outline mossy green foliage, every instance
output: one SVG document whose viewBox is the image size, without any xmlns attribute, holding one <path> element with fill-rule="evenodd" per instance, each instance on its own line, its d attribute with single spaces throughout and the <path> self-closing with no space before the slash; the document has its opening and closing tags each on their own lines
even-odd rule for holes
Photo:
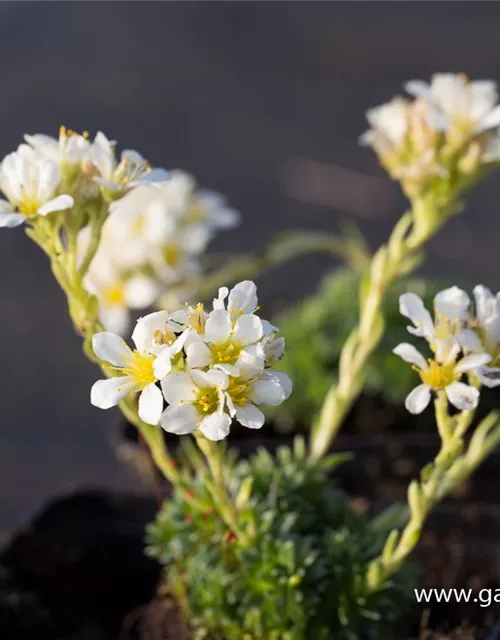
<svg viewBox="0 0 500 640">
<path fill-rule="evenodd" d="M 342 456 L 336 455 L 314 465 L 306 460 L 304 443 L 297 440 L 294 451 L 282 447 L 275 457 L 263 450 L 249 460 L 228 466 L 227 475 L 232 496 L 241 507 L 241 526 L 252 533 L 252 546 L 242 547 L 217 515 L 207 485 L 208 476 L 200 472 L 193 481 L 191 491 L 175 493 L 172 500 L 166 503 L 148 534 L 148 552 L 165 566 L 165 577 L 172 593 L 179 601 L 196 639 L 225 640 L 389 640 L 394 621 L 398 619 L 407 604 L 411 581 L 407 571 L 401 572 L 379 593 L 369 594 L 364 577 L 369 563 L 379 552 L 388 531 L 352 511 L 345 495 L 333 485 L 328 474 Z"/>
<path fill-rule="evenodd" d="M 280 334 L 286 338 L 285 358 L 277 367 L 286 372 L 294 382 L 294 391 L 290 398 L 281 406 L 268 412 L 278 426 L 289 428 L 311 424 L 311 417 L 318 414 L 327 391 L 336 378 L 341 350 L 346 339 L 358 320 L 360 276 L 352 270 L 340 269 L 326 277 L 317 293 L 275 319 L 275 323 L 280 327 Z M 412 339 L 405 329 L 409 321 L 399 313 L 399 297 L 403 292 L 411 291 L 421 296 L 430 310 L 434 295 L 446 286 L 442 283 L 418 279 L 411 279 L 399 283 L 391 288 L 386 297 L 383 309 L 386 320 L 386 330 L 380 346 L 367 365 L 365 392 L 383 395 L 388 402 L 400 403 L 417 382 L 415 371 L 399 358 L 393 355 L 392 350 L 397 344 Z"/>
</svg>

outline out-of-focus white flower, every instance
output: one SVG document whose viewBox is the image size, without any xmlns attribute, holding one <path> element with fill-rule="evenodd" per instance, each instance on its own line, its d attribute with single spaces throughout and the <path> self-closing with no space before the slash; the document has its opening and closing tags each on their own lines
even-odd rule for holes
<svg viewBox="0 0 500 640">
<path fill-rule="evenodd" d="M 117 405 L 129 392 L 139 392 L 138 412 L 141 419 L 148 424 L 158 424 L 163 410 L 163 396 L 156 383 L 167 375 L 172 369 L 172 359 L 181 352 L 187 333 L 182 333 L 177 337 L 173 330 L 178 328 L 178 325 L 172 325 L 167 312 L 160 311 L 146 316 L 138 321 L 132 336 L 136 349 L 132 351 L 119 335 L 104 331 L 93 336 L 93 349 L 98 358 L 111 365 L 110 370 L 116 372 L 117 376 L 97 381 L 93 386 L 91 392 L 91 403 L 102 409 L 107 409 Z"/>
<path fill-rule="evenodd" d="M 151 168 L 146 160 L 137 152 L 133 150 L 124 150 L 121 155 L 120 161 L 117 160 L 115 152 L 115 143 L 110 141 L 102 132 L 98 132 L 92 144 L 90 151 L 91 160 L 99 173 L 94 180 L 108 190 L 114 192 L 124 192 L 134 187 L 147 183 L 161 182 L 169 179 L 169 174 L 166 170 L 158 168 Z"/>
<path fill-rule="evenodd" d="M 12 153 L 5 157 L 0 166 L 0 187 L 9 201 L 0 200 L 0 226 L 7 227 L 14 227 L 35 216 L 44 216 L 50 213 L 71 208 L 74 203 L 73 198 L 66 194 L 58 194 L 60 179 L 58 167 L 56 163 L 41 156 L 27 145 L 20 145 L 17 151 Z"/>
<path fill-rule="evenodd" d="M 106 330 L 121 334 L 127 333 L 131 317 L 130 311 L 144 309 L 151 306 L 157 299 L 160 291 L 156 279 L 139 271 L 126 271 L 116 258 L 123 247 L 113 241 L 113 237 L 105 233 L 98 250 L 84 278 L 84 285 L 87 291 L 96 296 L 99 304 L 99 318 Z M 79 233 L 78 251 L 80 258 L 84 255 L 90 241 L 90 229 L 86 228 Z"/>
<path fill-rule="evenodd" d="M 360 138 L 361 144 L 371 146 L 381 154 L 387 154 L 399 148 L 404 142 L 409 130 L 409 112 L 410 102 L 398 96 L 389 102 L 374 108 L 370 109 L 366 112 L 366 116 L 371 128 L 364 133 Z"/>
<path fill-rule="evenodd" d="M 464 373 L 475 369 L 491 360 L 490 356 L 486 354 L 471 354 L 462 358 L 457 361 L 460 350 L 458 343 L 454 343 L 454 348 L 447 350 L 446 358 L 440 361 L 436 358 L 426 361 L 423 355 L 412 345 L 408 343 L 401 343 L 394 349 L 394 353 L 415 367 L 423 383 L 414 388 L 406 398 L 405 405 L 409 412 L 413 414 L 419 414 L 427 407 L 430 401 L 432 391 L 439 391 L 444 390 L 450 403 L 460 410 L 472 410 L 477 406 L 479 398 L 479 390 L 460 381 Z"/>
<path fill-rule="evenodd" d="M 80 134 L 67 129 L 62 126 L 59 131 L 59 139 L 44 134 L 24 135 L 26 142 L 38 152 L 42 156 L 58 164 L 80 165 L 89 155 L 91 144 L 88 139 L 88 133 Z"/>
<path fill-rule="evenodd" d="M 468 323 L 468 328 L 461 333 L 460 340 L 463 348 L 466 352 L 477 353 L 487 352 L 491 357 L 491 361 L 486 365 L 478 367 L 475 372 L 482 384 L 488 387 L 497 387 L 500 383 L 500 293 L 494 294 L 486 287 L 479 285 L 474 288 L 475 306 L 475 315 Z"/>
<path fill-rule="evenodd" d="M 465 74 L 441 73 L 432 76 L 430 83 L 418 80 L 409 81 L 406 85 L 408 93 L 427 102 L 430 106 L 428 113 L 429 124 L 438 131 L 446 132 L 453 129 L 467 136 L 483 132 L 500 126 L 500 109 L 496 87 L 496 83 L 492 81 L 470 81 Z"/>
</svg>

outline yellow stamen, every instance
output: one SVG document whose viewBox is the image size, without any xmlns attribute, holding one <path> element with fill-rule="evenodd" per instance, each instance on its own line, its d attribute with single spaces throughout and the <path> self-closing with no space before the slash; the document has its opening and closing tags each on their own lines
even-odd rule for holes
<svg viewBox="0 0 500 640">
<path fill-rule="evenodd" d="M 136 351 L 126 360 L 126 367 L 123 368 L 124 375 L 131 376 L 134 380 L 137 387 L 142 388 L 156 381 L 153 368 L 154 356 L 150 355 L 143 355 Z"/>
<path fill-rule="evenodd" d="M 234 342 L 231 337 L 226 341 L 213 343 L 209 346 L 213 359 L 214 363 L 234 365 L 239 357 L 243 346 L 241 342 L 235 341 Z"/>
<path fill-rule="evenodd" d="M 102 296 L 103 302 L 105 306 L 126 306 L 125 299 L 124 288 L 122 284 L 118 284 L 108 288 L 103 292 Z"/>
<path fill-rule="evenodd" d="M 435 390 L 443 389 L 460 378 L 461 374 L 455 372 L 455 363 L 445 364 L 440 364 L 434 360 L 430 359 L 428 360 L 429 368 L 426 370 L 418 370 L 421 380 L 430 387 Z"/>
</svg>

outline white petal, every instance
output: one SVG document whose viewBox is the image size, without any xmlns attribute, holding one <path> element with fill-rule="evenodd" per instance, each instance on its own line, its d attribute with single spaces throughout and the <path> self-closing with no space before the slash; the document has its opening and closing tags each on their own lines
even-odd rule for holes
<svg viewBox="0 0 500 640">
<path fill-rule="evenodd" d="M 477 132 L 480 132 L 500 126 L 500 105 L 498 105 L 487 115 L 480 121 L 478 126 L 476 129 Z"/>
<path fill-rule="evenodd" d="M 115 307 L 105 308 L 101 307 L 99 314 L 99 318 L 105 330 L 120 335 L 127 333 L 129 329 L 130 319 L 130 313 L 126 308 L 120 307 Z"/>
<path fill-rule="evenodd" d="M 170 373 L 172 369 L 171 358 L 171 353 L 169 348 L 165 347 L 159 354 L 155 359 L 153 365 L 153 372 L 156 378 L 161 381 L 164 377 Z"/>
<path fill-rule="evenodd" d="M 500 368 L 496 367 L 488 367 L 484 366 L 478 368 L 475 372 L 482 384 L 488 388 L 492 388 L 496 387 L 500 385 Z"/>
<path fill-rule="evenodd" d="M 218 297 L 213 300 L 213 308 L 214 310 L 221 309 L 225 309 L 225 302 L 224 302 L 227 297 L 229 293 L 229 291 L 227 287 L 220 287 L 218 293 Z"/>
<path fill-rule="evenodd" d="M 233 319 L 237 318 L 243 314 L 253 314 L 257 308 L 258 302 L 256 285 L 251 281 L 244 281 L 239 283 L 233 288 L 229 294 L 228 303 L 228 309 Z"/>
<path fill-rule="evenodd" d="M 133 387 L 133 380 L 128 376 L 121 376 L 108 379 L 99 380 L 91 387 L 91 404 L 102 409 L 108 409 L 118 404 L 128 393 Z"/>
<path fill-rule="evenodd" d="M 250 384 L 251 396 L 252 401 L 256 404 L 263 404 L 272 406 L 276 406 L 280 404 L 288 397 L 290 389 L 290 379 L 285 375 L 286 381 L 284 387 L 281 376 L 266 373 L 259 379 Z"/>
<path fill-rule="evenodd" d="M 208 316 L 205 327 L 205 338 L 207 342 L 225 342 L 230 336 L 232 329 L 232 323 L 228 311 L 222 309 L 213 311 Z"/>
<path fill-rule="evenodd" d="M 217 412 L 203 418 L 199 426 L 199 430 L 209 439 L 213 441 L 218 441 L 223 439 L 229 435 L 231 419 L 226 413 L 221 413 Z"/>
<path fill-rule="evenodd" d="M 460 410 L 472 410 L 477 406 L 479 399 L 479 391 L 475 388 L 461 382 L 454 382 L 446 387 L 445 391 L 450 403 Z"/>
<path fill-rule="evenodd" d="M 293 385 L 292 381 L 288 375 L 279 371 L 275 371 L 271 374 L 273 378 L 277 378 L 283 390 L 285 396 L 285 400 L 290 396 L 293 390 Z"/>
<path fill-rule="evenodd" d="M 26 218 L 24 215 L 15 213 L 0 213 L 0 228 L 2 227 L 9 228 L 13 228 L 23 224 Z"/>
<path fill-rule="evenodd" d="M 198 390 L 187 372 L 173 372 L 161 380 L 161 386 L 166 402 L 172 405 L 178 405 L 195 401 L 198 394 Z"/>
<path fill-rule="evenodd" d="M 470 298 L 466 292 L 455 286 L 454 286 L 438 293 L 434 299 L 434 307 L 436 316 L 449 319 L 453 322 L 464 319 L 467 317 L 470 304 Z"/>
<path fill-rule="evenodd" d="M 46 203 L 38 209 L 37 213 L 40 215 L 46 215 L 53 212 L 65 210 L 70 208 L 74 206 L 74 201 L 72 197 L 68 195 L 61 195 Z"/>
<path fill-rule="evenodd" d="M 428 365 L 423 355 L 412 345 L 408 343 L 401 343 L 395 347 L 393 351 L 394 354 L 399 356 L 405 361 L 418 367 L 419 369 L 424 370 L 428 369 Z"/>
<path fill-rule="evenodd" d="M 240 368 L 238 366 L 218 363 L 218 364 L 214 365 L 214 368 L 218 369 L 223 372 L 228 376 L 233 377 L 239 377 L 241 372 Z"/>
<path fill-rule="evenodd" d="M 429 404 L 431 396 L 430 388 L 426 384 L 421 384 L 413 389 L 407 397 L 405 401 L 405 405 L 408 411 L 413 414 L 420 414 Z"/>
<path fill-rule="evenodd" d="M 455 367 L 455 372 L 460 373 L 474 369 L 491 361 L 491 356 L 487 354 L 483 353 L 474 353 L 466 356 L 459 361 Z"/>
<path fill-rule="evenodd" d="M 154 280 L 143 275 L 138 275 L 130 278 L 125 285 L 124 290 L 124 294 L 127 306 L 133 309 L 143 309 L 152 305 L 158 297 L 159 292 L 158 287 Z"/>
<path fill-rule="evenodd" d="M 165 431 L 179 435 L 189 434 L 196 430 L 200 416 L 196 409 L 192 405 L 186 404 L 188 405 L 174 406 L 167 407 L 161 416 L 159 423 Z"/>
<path fill-rule="evenodd" d="M 421 335 L 431 336 L 434 332 L 434 324 L 431 316 L 429 312 L 425 307 L 423 302 L 420 297 L 413 293 L 405 293 L 399 297 L 399 309 L 401 314 L 410 319 L 417 328 L 421 330 Z"/>
<path fill-rule="evenodd" d="M 251 345 L 241 351 L 235 364 L 235 367 L 241 372 L 241 376 L 246 380 L 262 374 L 264 370 L 265 360 L 265 354 L 262 345 L 258 344 L 259 345 Z"/>
<path fill-rule="evenodd" d="M 151 349 L 154 343 L 154 338 L 156 330 L 165 331 L 169 317 L 168 311 L 158 311 L 139 318 L 132 334 L 132 339 L 138 351 L 141 352 Z"/>
<path fill-rule="evenodd" d="M 483 351 L 483 346 L 480 339 L 474 331 L 469 329 L 465 329 L 457 335 L 457 339 L 462 348 L 465 352 L 482 353 Z"/>
<path fill-rule="evenodd" d="M 92 344 L 95 355 L 101 360 L 108 362 L 116 366 L 123 367 L 125 363 L 125 359 L 131 356 L 131 350 L 121 337 L 111 332 L 101 332 L 94 335 L 92 340 Z"/>
<path fill-rule="evenodd" d="M 212 363 L 212 354 L 209 348 L 201 341 L 196 341 L 189 345 L 186 350 L 188 367 L 191 368 L 202 368 L 208 366 Z"/>
<path fill-rule="evenodd" d="M 236 407 L 236 419 L 244 426 L 253 429 L 260 429 L 264 424 L 265 420 L 265 416 L 263 412 L 251 403 L 245 405 Z"/>
<path fill-rule="evenodd" d="M 138 404 L 138 416 L 145 422 L 152 425 L 157 425 L 163 412 L 163 397 L 162 393 L 155 383 L 151 383 L 144 388 L 139 397 Z"/>
<path fill-rule="evenodd" d="M 254 343 L 261 339 L 264 333 L 261 319 L 257 316 L 252 314 L 247 314 L 241 316 L 237 321 L 234 328 L 234 334 L 233 339 L 244 344 L 249 344 Z"/>
<path fill-rule="evenodd" d="M 213 387 L 219 387 L 223 389 L 227 388 L 229 382 L 227 374 L 218 369 L 211 369 L 207 372 L 201 371 L 197 369 L 193 369 L 190 373 L 192 379 L 198 388 Z"/>
</svg>

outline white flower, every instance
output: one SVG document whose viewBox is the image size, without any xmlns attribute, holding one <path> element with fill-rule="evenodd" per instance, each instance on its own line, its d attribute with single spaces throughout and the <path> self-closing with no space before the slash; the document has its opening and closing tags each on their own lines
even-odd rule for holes
<svg viewBox="0 0 500 640">
<path fill-rule="evenodd" d="M 387 103 L 371 109 L 367 111 L 366 116 L 371 128 L 362 135 L 360 139 L 361 143 L 372 147 L 382 154 L 389 152 L 402 145 L 407 135 L 409 128 L 409 102 L 398 96 Z"/>
<path fill-rule="evenodd" d="M 74 203 L 73 198 L 66 194 L 58 194 L 60 179 L 58 167 L 56 163 L 41 156 L 27 145 L 20 145 L 17 151 L 12 153 L 5 157 L 0 166 L 0 187 L 9 201 L 0 200 L 0 226 L 7 227 L 15 227 L 35 216 L 40 215 L 44 216 L 50 213 L 71 208 Z"/>
<path fill-rule="evenodd" d="M 164 378 L 172 369 L 172 359 L 180 353 L 187 335 L 186 331 L 177 337 L 174 331 L 181 328 L 171 321 L 167 312 L 159 311 L 142 318 L 138 321 L 132 336 L 136 349 L 132 351 L 119 335 L 104 331 L 93 336 L 93 349 L 98 358 L 112 365 L 111 369 L 119 375 L 115 377 L 97 381 L 93 386 L 91 392 L 91 401 L 94 406 L 105 409 L 115 406 L 130 392 L 139 392 L 138 409 L 139 417 L 145 422 L 154 425 L 158 423 L 163 410 L 163 396 L 156 383 Z"/>
<path fill-rule="evenodd" d="M 468 321 L 469 315 L 470 298 L 465 292 L 457 287 L 452 287 L 438 293 L 434 299 L 434 320 L 419 296 L 413 293 L 406 293 L 400 296 L 399 301 L 400 313 L 411 320 L 415 326 L 407 326 L 408 331 L 414 335 L 426 338 L 439 360 L 445 359 L 447 350 L 454 349 L 457 337 L 460 336 Z"/>
<path fill-rule="evenodd" d="M 157 282 L 151 277 L 137 270 L 130 272 L 125 270 L 118 258 L 123 251 L 124 245 L 116 241 L 112 234 L 103 233 L 101 244 L 84 278 L 84 285 L 87 291 L 97 297 L 99 305 L 99 317 L 105 329 L 120 334 L 125 333 L 128 329 L 130 321 L 130 310 L 143 309 L 151 306 L 158 298 L 160 291 Z M 78 253 L 80 260 L 88 247 L 91 230 L 87 227 L 80 232 L 78 240 Z"/>
<path fill-rule="evenodd" d="M 58 139 L 44 134 L 24 135 L 26 142 L 38 152 L 42 156 L 58 164 L 80 165 L 89 155 L 91 145 L 86 134 L 82 135 L 67 129 L 61 126 Z"/>
<path fill-rule="evenodd" d="M 211 232 L 221 230 L 231 229 L 238 225 L 240 221 L 240 214 L 234 209 L 228 206 L 226 197 L 221 194 L 213 191 L 206 190 L 202 190 L 193 194 L 187 213 L 187 219 L 190 224 L 203 224 Z"/>
<path fill-rule="evenodd" d="M 466 352 L 479 353 L 487 352 L 491 357 L 491 362 L 486 366 L 479 366 L 475 372 L 482 384 L 488 387 L 495 387 L 500 385 L 500 332 L 500 293 L 494 294 L 484 286 L 478 284 L 474 289 L 476 316 L 469 321 L 468 326 L 461 334 L 460 339 L 463 348 Z"/>
<path fill-rule="evenodd" d="M 460 410 L 472 410 L 477 406 L 479 398 L 479 390 L 460 381 L 463 374 L 489 362 L 490 356 L 486 354 L 471 354 L 457 361 L 460 348 L 456 342 L 454 348 L 449 350 L 444 360 L 430 359 L 426 361 L 423 355 L 412 345 L 408 343 L 401 343 L 394 349 L 394 353 L 399 356 L 405 361 L 414 365 L 422 381 L 406 398 L 405 405 L 409 412 L 413 414 L 420 414 L 428 405 L 431 398 L 431 392 L 444 390 L 450 403 Z"/>
<path fill-rule="evenodd" d="M 255 405 L 264 404 L 276 406 L 285 400 L 291 393 L 291 382 L 285 374 L 264 372 L 261 376 L 249 379 L 234 378 L 217 369 L 210 369 L 206 372 L 197 370 L 186 372 L 174 372 L 163 379 L 161 385 L 164 396 L 169 405 L 161 417 L 160 424 L 167 431 L 180 435 L 190 433 L 198 429 L 210 440 L 220 440 L 228 436 L 233 416 L 241 424 L 249 428 L 258 429 L 263 426 L 265 420 L 264 413 Z"/>
<path fill-rule="evenodd" d="M 500 126 L 500 107 L 497 103 L 498 99 L 495 81 L 471 81 L 463 74 L 442 73 L 433 75 L 430 84 L 419 80 L 412 80 L 406 84 L 407 91 L 414 96 L 425 100 L 430 105 L 429 116 L 429 122 L 432 127 L 440 131 L 448 131 L 452 128 L 467 135 L 476 134 Z"/>
<path fill-rule="evenodd" d="M 257 308 L 256 285 L 250 281 L 245 281 L 236 285 L 231 291 L 224 287 L 219 290 L 219 296 L 213 303 L 214 309 L 205 319 L 203 333 L 193 332 L 186 350 L 188 367 L 193 368 L 202 368 L 217 365 L 231 376 L 239 376 L 244 373 L 249 376 L 257 374 L 264 369 L 265 359 L 264 349 L 260 342 L 264 336 L 264 329 L 262 321 L 254 312 Z M 225 308 L 225 299 L 228 298 L 228 309 Z"/>
<path fill-rule="evenodd" d="M 158 168 L 151 168 L 145 159 L 137 152 L 133 150 L 123 150 L 119 163 L 115 154 L 115 143 L 108 140 L 102 132 L 98 132 L 91 146 L 90 155 L 93 164 L 100 173 L 93 179 L 110 191 L 125 191 L 136 186 L 146 183 L 161 182 L 169 179 L 169 174 L 166 170 Z"/>
</svg>

